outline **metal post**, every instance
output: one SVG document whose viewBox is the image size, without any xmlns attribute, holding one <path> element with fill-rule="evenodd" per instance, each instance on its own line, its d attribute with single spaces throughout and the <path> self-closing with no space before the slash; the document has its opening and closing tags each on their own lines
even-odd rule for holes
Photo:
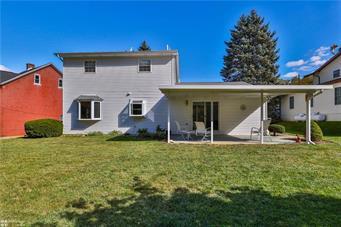
<svg viewBox="0 0 341 227">
<path fill-rule="evenodd" d="M 211 102 L 211 143 L 213 143 L 213 132 L 214 128 L 213 121 L 213 115 L 214 117 L 213 112 L 213 102 Z"/>
<path fill-rule="evenodd" d="M 263 144 L 264 142 L 264 126 L 263 122 L 264 118 L 264 96 L 262 91 L 261 94 L 261 107 L 260 122 L 260 144 Z"/>
<path fill-rule="evenodd" d="M 306 98 L 305 96 L 306 102 L 306 143 L 308 144 L 312 143 L 311 140 L 311 96 L 310 94 L 306 94 Z"/>
<path fill-rule="evenodd" d="M 167 143 L 170 143 L 170 104 L 168 99 L 168 104 L 167 119 Z"/>
</svg>

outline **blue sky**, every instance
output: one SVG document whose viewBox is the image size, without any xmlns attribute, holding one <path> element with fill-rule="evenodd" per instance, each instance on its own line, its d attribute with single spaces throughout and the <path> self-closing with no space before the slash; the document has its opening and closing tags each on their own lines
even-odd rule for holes
<svg viewBox="0 0 341 227">
<path fill-rule="evenodd" d="M 320 65 L 331 56 L 327 48 L 334 43 L 341 45 L 341 2 L 310 2 L 306 1 L 300 2 L 289 1 L 285 2 L 244 2 L 125 2 L 84 2 L 80 1 L 70 2 L 5 2 L 1 1 L 1 54 L 0 63 L 13 71 L 23 71 L 27 61 L 39 65 L 52 62 L 61 69 L 61 62 L 52 54 L 56 52 L 91 51 L 117 51 L 137 48 L 142 40 L 146 40 L 154 50 L 165 49 L 167 44 L 173 49 L 178 49 L 180 54 L 180 72 L 182 81 L 222 81 L 219 73 L 222 66 L 222 58 L 225 53 L 224 41 L 230 38 L 229 30 L 233 28 L 241 14 L 245 14 L 254 9 L 270 23 L 271 29 L 276 31 L 279 39 L 278 44 L 280 51 L 280 72 L 282 76 L 291 76 L 297 73 L 304 75 Z"/>
</svg>

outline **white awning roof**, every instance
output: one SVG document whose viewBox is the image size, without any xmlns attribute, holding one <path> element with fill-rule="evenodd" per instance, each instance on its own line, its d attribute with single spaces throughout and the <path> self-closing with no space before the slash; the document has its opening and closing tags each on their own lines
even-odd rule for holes
<svg viewBox="0 0 341 227">
<path fill-rule="evenodd" d="M 307 93 L 312 94 L 320 92 L 326 90 L 333 89 L 333 85 L 228 85 L 224 84 L 220 85 L 214 84 L 204 85 L 177 84 L 175 85 L 167 85 L 159 87 L 160 91 L 165 94 L 187 92 L 207 92 L 230 93 L 259 93 L 263 92 L 265 96 L 266 95 L 281 95 L 297 93 Z"/>
</svg>

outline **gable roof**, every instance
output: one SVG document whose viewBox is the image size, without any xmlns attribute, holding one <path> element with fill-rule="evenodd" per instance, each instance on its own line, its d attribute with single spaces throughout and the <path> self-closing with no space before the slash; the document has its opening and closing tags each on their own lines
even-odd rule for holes
<svg viewBox="0 0 341 227">
<path fill-rule="evenodd" d="M 0 74 L 0 83 L 4 82 L 13 78 L 17 76 L 19 74 L 12 72 L 6 71 L 2 71 L 1 69 Z"/>
<path fill-rule="evenodd" d="M 9 83 L 27 75 L 31 73 L 33 73 L 42 69 L 50 66 L 53 67 L 62 77 L 62 73 L 51 63 L 47 63 L 47 64 L 28 70 L 18 73 L 14 73 L 11 75 L 7 74 L 4 78 L 4 81 L 2 78 L 2 74 L 1 72 L 1 76 L 0 85 L 3 85 Z M 1 71 L 3 72 L 5 71 Z M 5 79 L 6 78 L 8 79 Z"/>
<path fill-rule="evenodd" d="M 341 56 L 341 50 L 338 51 L 338 52 L 329 59 L 327 60 L 329 61 L 327 61 L 317 69 L 311 73 L 308 74 L 304 76 L 305 77 L 303 78 L 308 77 L 317 73 L 318 73 L 327 66 L 331 63 L 337 58 L 340 56 Z"/>
<path fill-rule="evenodd" d="M 175 50 L 163 50 L 161 51 L 128 51 L 108 52 L 73 52 L 55 53 L 56 56 L 60 58 L 70 58 L 97 57 L 137 57 L 142 56 L 140 57 L 165 56 L 177 56 L 179 51 Z"/>
</svg>

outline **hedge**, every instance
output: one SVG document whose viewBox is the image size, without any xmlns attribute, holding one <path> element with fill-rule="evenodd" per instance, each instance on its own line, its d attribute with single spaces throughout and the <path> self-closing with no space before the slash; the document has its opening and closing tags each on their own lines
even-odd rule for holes
<svg viewBox="0 0 341 227">
<path fill-rule="evenodd" d="M 283 125 L 275 124 L 271 124 L 269 127 L 269 131 L 273 133 L 274 136 L 276 136 L 276 133 L 285 133 L 285 127 Z"/>
<path fill-rule="evenodd" d="M 317 142 L 322 140 L 323 138 L 323 133 L 320 127 L 315 121 L 311 121 L 311 140 Z"/>
<path fill-rule="evenodd" d="M 27 121 L 24 126 L 25 126 L 25 130 L 27 137 L 33 138 L 50 137 L 57 137 L 62 135 L 63 131 L 63 125 L 60 121 L 52 119 L 38 119 L 40 120 Z"/>
</svg>

